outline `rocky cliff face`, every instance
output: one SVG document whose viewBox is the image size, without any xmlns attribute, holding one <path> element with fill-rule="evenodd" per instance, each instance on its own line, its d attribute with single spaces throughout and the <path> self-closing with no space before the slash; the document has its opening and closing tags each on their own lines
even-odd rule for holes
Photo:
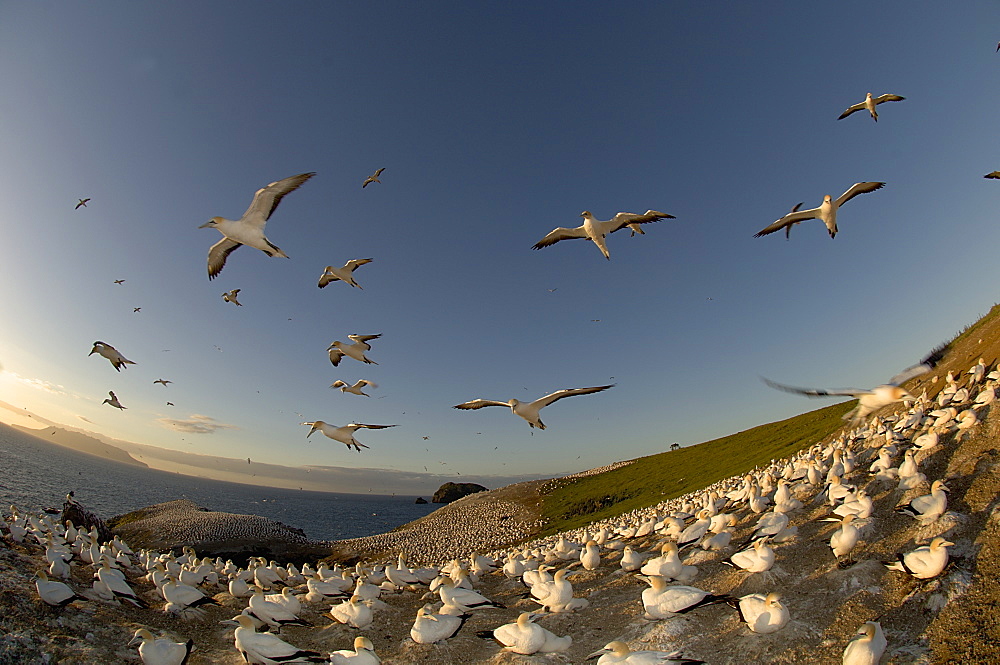
<svg viewBox="0 0 1000 665">
<path fill-rule="evenodd" d="M 488 491 L 488 488 L 474 483 L 457 483 L 447 482 L 440 487 L 435 493 L 432 498 L 432 503 L 449 503 L 468 495 L 484 491 Z"/>
</svg>

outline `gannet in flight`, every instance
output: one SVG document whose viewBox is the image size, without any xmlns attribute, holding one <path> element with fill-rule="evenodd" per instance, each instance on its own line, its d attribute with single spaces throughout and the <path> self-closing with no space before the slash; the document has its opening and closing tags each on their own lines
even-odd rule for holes
<svg viewBox="0 0 1000 665">
<path fill-rule="evenodd" d="M 853 185 L 834 201 L 830 195 L 825 195 L 823 201 L 819 207 L 805 210 L 794 210 L 755 234 L 754 237 L 761 237 L 790 226 L 794 223 L 810 219 L 818 219 L 824 222 L 831 238 L 835 237 L 838 231 L 837 224 L 837 212 L 839 207 L 859 194 L 868 193 L 881 188 L 886 184 L 882 182 L 860 182 Z"/>
<path fill-rule="evenodd" d="M 379 338 L 381 334 L 375 335 L 348 335 L 349 339 L 354 340 L 354 344 L 345 344 L 339 340 L 334 342 L 328 347 L 329 357 L 331 362 L 334 366 L 338 366 L 340 362 L 345 355 L 356 360 L 369 364 L 379 364 L 372 361 L 365 356 L 365 352 L 371 349 L 370 345 L 366 342 Z"/>
<path fill-rule="evenodd" d="M 253 200 L 240 220 L 231 220 L 221 217 L 214 217 L 198 228 L 214 228 L 220 231 L 224 237 L 210 248 L 208 256 L 208 272 L 210 280 L 215 278 L 221 271 L 229 254 L 243 244 L 259 249 L 269 256 L 288 257 L 282 250 L 270 242 L 264 235 L 265 224 L 284 196 L 298 188 L 316 173 L 310 172 L 289 177 L 269 184 L 255 193 Z"/>
<path fill-rule="evenodd" d="M 110 398 L 104 399 L 102 403 L 106 403 L 113 407 L 123 410 L 126 409 L 119 401 L 117 397 L 113 391 L 109 391 Z"/>
<path fill-rule="evenodd" d="M 136 630 L 132 639 L 128 642 L 128 646 L 139 645 L 138 652 L 145 665 L 184 665 L 189 655 L 194 648 L 194 643 L 191 638 L 185 643 L 175 641 L 166 637 L 155 638 L 151 632 L 143 627 Z"/>
<path fill-rule="evenodd" d="M 396 425 L 372 425 L 368 424 L 352 423 L 342 427 L 337 427 L 321 421 L 299 423 L 312 427 L 306 437 L 308 438 L 314 432 L 318 430 L 322 432 L 327 437 L 345 444 L 348 448 L 352 447 L 359 452 L 362 447 L 367 448 L 369 447 L 356 441 L 353 435 L 355 431 L 361 428 L 372 429 L 380 429 L 394 427 Z"/>
<path fill-rule="evenodd" d="M 846 117 L 857 111 L 867 109 L 874 121 L 878 121 L 878 115 L 876 109 L 876 105 L 886 102 L 893 101 L 903 101 L 905 97 L 893 94 L 883 94 L 875 98 L 872 97 L 872 93 L 868 92 L 864 101 L 853 105 L 847 108 L 838 118 L 838 120 Z"/>
<path fill-rule="evenodd" d="M 526 420 L 531 428 L 545 429 L 546 427 L 539 418 L 539 410 L 565 397 L 595 393 L 611 388 L 614 384 L 600 386 L 574 389 L 563 389 L 547 395 L 529 403 L 522 402 L 515 398 L 505 402 L 484 399 L 480 398 L 454 406 L 453 408 L 467 410 L 473 410 L 491 406 L 502 406 L 509 407 L 514 414 Z"/>
<path fill-rule="evenodd" d="M 342 380 L 338 380 L 331 384 L 330 388 L 340 388 L 341 392 L 347 393 L 348 392 L 361 396 L 370 396 L 362 391 L 363 387 L 367 385 L 377 389 L 377 384 L 369 380 L 361 379 L 356 382 L 353 386 L 348 384 Z"/>
<path fill-rule="evenodd" d="M 223 293 L 221 297 L 226 302 L 230 302 L 238 306 L 242 306 L 242 304 L 238 302 L 237 297 L 241 289 L 234 289 L 230 291 Z"/>
<path fill-rule="evenodd" d="M 127 364 L 137 364 L 127 359 L 112 346 L 106 343 L 100 341 L 96 341 L 93 346 L 92 350 L 87 356 L 97 353 L 110 361 L 118 372 Z"/>
<path fill-rule="evenodd" d="M 123 279 L 118 279 L 114 280 L 114 282 L 115 284 L 120 285 L 124 283 L 126 281 Z"/>
<path fill-rule="evenodd" d="M 985 175 L 984 174 L 984 178 L 993 179 L 1000 179 L 1000 171 L 994 171 L 990 173 Z"/>
<path fill-rule="evenodd" d="M 172 383 L 172 381 L 163 379 L 158 379 L 153 381 L 154 384 L 158 384 L 156 383 L 162 384 L 166 388 L 167 384 Z"/>
<path fill-rule="evenodd" d="M 366 187 L 373 182 L 380 183 L 379 177 L 381 173 L 386 169 L 383 167 L 375 171 L 373 175 L 369 176 L 363 183 L 362 188 Z"/>
<path fill-rule="evenodd" d="M 140 312 L 141 311 L 141 307 L 134 307 L 133 312 L 136 313 Z"/>
<path fill-rule="evenodd" d="M 574 228 L 558 227 L 554 229 L 541 240 L 532 247 L 537 250 L 567 239 L 589 239 L 596 245 L 604 256 L 610 260 L 610 256 L 605 239 L 607 235 L 626 227 L 631 228 L 635 225 L 659 221 L 663 219 L 675 219 L 673 215 L 651 210 L 643 214 L 638 214 L 623 212 L 618 212 L 612 220 L 605 221 L 597 220 L 590 211 L 583 211 L 580 216 L 584 218 L 584 222 L 581 226 Z"/>
<path fill-rule="evenodd" d="M 80 207 L 87 207 L 87 203 L 91 200 L 90 198 L 86 198 L 84 199 L 78 199 L 78 204 L 76 204 L 75 209 L 77 209 Z"/>
<path fill-rule="evenodd" d="M 328 285 L 331 281 L 341 280 L 349 284 L 354 287 L 361 288 L 354 280 L 352 274 L 355 269 L 360 266 L 372 262 L 372 258 L 366 259 L 356 259 L 348 261 L 342 268 L 335 268 L 332 266 L 326 266 L 323 273 L 319 278 L 318 287 L 323 288 Z"/>
<path fill-rule="evenodd" d="M 916 399 L 905 390 L 899 387 L 903 382 L 932 370 L 942 359 L 949 346 L 945 344 L 936 348 L 918 364 L 905 369 L 890 379 L 888 383 L 869 389 L 861 389 L 851 388 L 830 390 L 799 388 L 774 382 L 762 377 L 763 381 L 772 388 L 813 397 L 845 395 L 859 398 L 859 403 L 857 407 L 843 416 L 844 420 L 851 419 L 853 424 L 857 424 L 873 411 L 898 401 L 912 401 Z"/>
</svg>

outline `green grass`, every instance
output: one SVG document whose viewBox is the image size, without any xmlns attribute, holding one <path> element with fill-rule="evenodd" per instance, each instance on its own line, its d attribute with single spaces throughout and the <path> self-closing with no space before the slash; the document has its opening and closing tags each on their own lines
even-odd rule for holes
<svg viewBox="0 0 1000 665">
<path fill-rule="evenodd" d="M 541 536 L 583 526 L 591 522 L 616 516 L 629 511 L 646 507 L 705 487 L 725 478 L 744 473 L 773 459 L 787 457 L 819 441 L 843 426 L 842 416 L 857 403 L 853 400 L 810 412 L 785 420 L 764 425 L 708 442 L 638 459 L 633 463 L 611 471 L 567 482 L 543 497 L 542 514 L 549 521 Z"/>
</svg>

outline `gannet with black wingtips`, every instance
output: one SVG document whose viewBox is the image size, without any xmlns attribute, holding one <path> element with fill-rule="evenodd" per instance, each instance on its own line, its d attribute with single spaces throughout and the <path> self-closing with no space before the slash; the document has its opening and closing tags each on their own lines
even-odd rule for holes
<svg viewBox="0 0 1000 665">
<path fill-rule="evenodd" d="M 675 219 L 672 215 L 652 210 L 642 214 L 619 212 L 610 220 L 604 221 L 595 219 L 591 212 L 585 210 L 579 215 L 585 219 L 582 225 L 574 228 L 558 227 L 554 229 L 531 248 L 537 250 L 567 239 L 589 239 L 597 246 L 606 259 L 610 260 L 610 255 L 606 245 L 606 236 L 625 227 L 635 228 L 635 225 L 660 221 L 664 219 Z"/>
<path fill-rule="evenodd" d="M 909 515 L 917 519 L 923 525 L 930 524 L 943 515 L 947 508 L 947 495 L 948 489 L 944 481 L 939 479 L 934 481 L 931 486 L 931 490 L 929 494 L 916 497 L 906 504 L 896 507 L 896 512 Z"/>
<path fill-rule="evenodd" d="M 58 581 L 50 580 L 45 570 L 39 570 L 36 574 L 37 578 L 35 584 L 39 597 L 47 604 L 51 606 L 61 608 L 77 600 L 86 601 L 86 598 L 77 594 L 66 584 Z"/>
<path fill-rule="evenodd" d="M 531 428 L 546 429 L 539 416 L 539 410 L 563 398 L 573 396 L 591 394 L 612 388 L 615 384 L 574 389 L 564 389 L 544 396 L 530 403 L 524 403 L 514 397 L 507 402 L 483 399 L 481 398 L 453 406 L 454 409 L 473 410 L 491 406 L 509 407 L 514 414 L 526 420 Z"/>
<path fill-rule="evenodd" d="M 149 630 L 144 628 L 140 628 L 135 631 L 133 638 L 128 642 L 128 646 L 139 645 L 138 652 L 140 657 L 145 665 L 185 665 L 190 654 L 194 649 L 194 643 L 191 638 L 185 642 L 178 642 L 166 637 L 155 638 Z"/>
<path fill-rule="evenodd" d="M 238 302 L 237 298 L 239 293 L 242 289 L 234 289 L 229 291 L 222 294 L 221 296 L 224 301 L 232 303 L 237 306 L 242 306 L 242 304 Z"/>
<path fill-rule="evenodd" d="M 930 579 L 940 574 L 947 565 L 949 557 L 947 547 L 955 544 L 942 537 L 935 537 L 929 545 L 920 547 L 907 553 L 897 554 L 897 560 L 892 562 L 883 562 L 888 569 L 907 573 L 919 579 Z"/>
<path fill-rule="evenodd" d="M 339 388 L 344 393 L 350 393 L 361 396 L 371 396 L 363 392 L 363 388 L 370 385 L 373 389 L 379 387 L 374 382 L 364 379 L 362 379 L 357 381 L 353 386 L 341 380 L 336 381 L 329 387 L 334 389 Z"/>
<path fill-rule="evenodd" d="M 119 371 L 128 364 L 137 364 L 126 358 L 112 346 L 101 341 L 95 341 L 91 351 L 87 356 L 97 353 L 110 361 L 117 371 Z"/>
<path fill-rule="evenodd" d="M 537 653 L 553 653 L 565 651 L 572 645 L 572 636 L 560 637 L 535 623 L 534 619 L 541 615 L 524 611 L 518 617 L 516 622 L 505 624 L 491 631 L 483 631 L 477 632 L 477 636 L 486 639 L 493 639 L 507 650 L 518 654 L 529 655 Z"/>
<path fill-rule="evenodd" d="M 373 182 L 382 184 L 379 179 L 380 174 L 385 170 L 385 167 L 376 170 L 372 175 L 367 177 L 363 183 L 362 188 L 366 187 Z"/>
<path fill-rule="evenodd" d="M 221 623 L 228 624 L 236 624 L 234 635 L 235 646 L 247 663 L 261 665 L 273 665 L 277 663 L 325 663 L 330 660 L 318 652 L 300 649 L 286 642 L 277 636 L 270 633 L 257 633 L 253 619 L 249 615 L 241 614 Z"/>
<path fill-rule="evenodd" d="M 632 651 L 625 642 L 615 640 L 609 643 L 603 648 L 587 656 L 586 660 L 598 658 L 597 665 L 704 665 L 704 661 L 684 658 L 679 652 L 667 652 L 648 650 Z"/>
<path fill-rule="evenodd" d="M 113 407 L 123 410 L 126 409 L 120 402 L 117 397 L 113 391 L 109 391 L 110 398 L 104 399 L 102 403 L 106 403 Z"/>
<path fill-rule="evenodd" d="M 90 198 L 84 198 L 82 199 L 78 199 L 78 203 L 76 204 L 75 209 L 79 209 L 81 207 L 87 207 L 87 203 L 92 199 Z"/>
<path fill-rule="evenodd" d="M 716 595 L 691 586 L 680 585 L 668 586 L 666 578 L 656 575 L 644 576 L 651 586 L 642 592 L 641 598 L 647 619 L 664 619 L 688 612 L 697 608 L 726 601 L 730 597 L 723 595 Z"/>
<path fill-rule="evenodd" d="M 831 238 L 835 237 L 838 232 L 837 221 L 837 212 L 840 207 L 857 195 L 872 192 L 881 188 L 886 184 L 883 182 L 860 182 L 853 185 L 835 200 L 829 195 L 825 195 L 822 203 L 816 208 L 804 210 L 796 210 L 787 214 L 755 234 L 754 237 L 761 237 L 775 232 L 801 221 L 812 219 L 818 219 L 823 221 Z"/>
<path fill-rule="evenodd" d="M 876 105 L 892 101 L 902 101 L 906 98 L 895 94 L 886 93 L 873 98 L 872 93 L 868 92 L 864 101 L 848 107 L 838 118 L 838 120 L 845 118 L 855 112 L 867 109 L 875 123 L 878 119 L 878 115 L 876 109 Z"/>
<path fill-rule="evenodd" d="M 468 614 L 456 616 L 435 614 L 429 613 L 424 606 L 417 610 L 416 618 L 410 632 L 411 639 L 418 644 L 430 644 L 445 640 L 454 636 L 470 616 Z"/>
<path fill-rule="evenodd" d="M 342 268 L 336 268 L 332 266 L 326 266 L 318 281 L 318 287 L 322 289 L 326 287 L 330 282 L 340 280 L 354 287 L 361 289 L 362 287 L 354 281 L 353 274 L 354 270 L 360 266 L 373 262 L 371 257 L 366 259 L 356 259 L 348 261 Z"/>
<path fill-rule="evenodd" d="M 368 638 L 361 636 L 354 637 L 354 647 L 353 651 L 345 649 L 335 651 L 330 653 L 330 663 L 333 665 L 381 665 L 381 659 L 374 653 L 374 645 Z"/>
<path fill-rule="evenodd" d="M 751 631 L 760 634 L 767 634 L 775 632 L 787 624 L 790 618 L 788 611 L 780 601 L 779 593 L 771 592 L 766 595 L 760 594 L 749 594 L 737 599 L 728 600 L 730 605 L 737 609 L 741 619 Z"/>
<path fill-rule="evenodd" d="M 333 342 L 327 349 L 331 363 L 337 367 L 345 355 L 356 360 L 369 364 L 378 364 L 366 357 L 364 352 L 371 349 L 369 341 L 380 338 L 382 334 L 370 335 L 360 335 L 355 334 L 347 336 L 355 343 L 351 344 L 346 344 L 338 340 Z"/>
<path fill-rule="evenodd" d="M 229 255 L 243 244 L 260 250 L 270 257 L 289 258 L 283 251 L 267 239 L 264 233 L 266 223 L 284 196 L 298 188 L 316 173 L 310 172 L 293 176 L 271 183 L 257 191 L 249 207 L 239 220 L 231 220 L 221 217 L 214 217 L 198 228 L 216 228 L 224 237 L 210 248 L 208 255 L 208 274 L 210 280 L 215 278 L 222 270 Z"/>
<path fill-rule="evenodd" d="M 394 425 L 377 425 L 354 423 L 341 427 L 337 427 L 321 421 L 315 421 L 311 422 L 304 422 L 300 424 L 312 427 L 309 432 L 307 438 L 314 432 L 318 430 L 322 432 L 327 437 L 345 444 L 349 448 L 353 448 L 359 452 L 362 447 L 367 448 L 369 447 L 356 441 L 353 435 L 355 431 L 362 428 L 369 429 L 382 429 L 396 426 Z"/>
</svg>

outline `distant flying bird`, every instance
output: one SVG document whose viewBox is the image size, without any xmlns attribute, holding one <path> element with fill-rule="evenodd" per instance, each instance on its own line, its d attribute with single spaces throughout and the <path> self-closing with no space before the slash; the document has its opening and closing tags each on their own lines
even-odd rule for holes
<svg viewBox="0 0 1000 665">
<path fill-rule="evenodd" d="M 362 186 L 364 188 L 373 182 L 380 183 L 379 177 L 381 173 L 386 169 L 384 168 L 379 168 L 374 174 L 368 177 L 364 182 Z"/>
<path fill-rule="evenodd" d="M 170 406 L 174 406 L 174 404 L 173 403 L 168 401 L 167 403 L 166 401 L 166 405 Z"/>
<path fill-rule="evenodd" d="M 573 228 L 557 227 L 550 232 L 531 248 L 537 250 L 567 239 L 589 239 L 596 245 L 606 259 L 610 260 L 610 255 L 605 242 L 606 236 L 627 226 L 655 222 L 665 219 L 674 219 L 674 216 L 661 212 L 650 210 L 643 214 L 619 212 L 611 220 L 603 221 L 595 219 L 591 212 L 585 210 L 580 215 L 584 218 L 584 222 L 581 226 Z"/>
<path fill-rule="evenodd" d="M 92 350 L 87 356 L 97 353 L 110 361 L 118 372 L 127 364 L 137 364 L 127 359 L 112 346 L 100 341 L 96 341 L 93 346 Z"/>
<path fill-rule="evenodd" d="M 825 196 L 820 206 L 816 208 L 798 211 L 795 206 L 792 211 L 754 235 L 754 237 L 761 237 L 790 226 L 795 223 L 810 219 L 818 219 L 824 222 L 831 238 L 835 237 L 838 231 L 837 224 L 837 210 L 844 204 L 859 194 L 868 193 L 881 188 L 886 184 L 883 182 L 861 182 L 853 185 L 834 201 L 829 194 Z"/>
<path fill-rule="evenodd" d="M 513 398 L 507 402 L 488 400 L 481 398 L 453 406 L 454 409 L 473 410 L 491 406 L 509 407 L 514 414 L 526 420 L 531 428 L 547 429 L 538 416 L 541 409 L 565 397 L 590 394 L 606 390 L 614 386 L 614 384 L 600 386 L 574 389 L 563 389 L 542 397 L 530 403 L 526 403 Z"/>
<path fill-rule="evenodd" d="M 172 381 L 163 379 L 158 379 L 153 381 L 154 385 L 158 383 L 164 386 L 164 387 L 168 386 L 166 385 L 173 382 Z"/>
<path fill-rule="evenodd" d="M 345 355 L 359 361 L 369 364 L 379 364 L 372 361 L 365 356 L 365 351 L 372 349 L 367 342 L 381 337 L 381 333 L 376 335 L 348 335 L 349 339 L 354 340 L 354 344 L 345 344 L 339 340 L 332 343 L 327 349 L 331 363 L 337 367 Z"/>
<path fill-rule="evenodd" d="M 119 401 L 117 397 L 113 391 L 109 391 L 110 398 L 106 398 L 102 403 L 106 403 L 113 407 L 123 410 L 126 409 Z"/>
<path fill-rule="evenodd" d="M 855 425 L 875 410 L 898 401 L 910 401 L 916 399 L 900 386 L 903 382 L 932 370 L 942 359 L 949 345 L 945 344 L 935 349 L 919 363 L 905 369 L 893 377 L 885 384 L 869 389 L 852 388 L 829 390 L 801 388 L 783 385 L 762 377 L 763 381 L 772 388 L 813 397 L 845 395 L 859 398 L 859 403 L 857 407 L 843 416 L 845 420 L 850 418 Z"/>
<path fill-rule="evenodd" d="M 118 280 L 114 280 L 114 282 L 115 284 L 120 285 L 124 283 L 126 281 L 123 279 L 116 279 Z"/>
<path fill-rule="evenodd" d="M 867 109 L 874 121 L 878 121 L 878 115 L 876 109 L 876 105 L 886 102 L 893 101 L 903 101 L 905 97 L 893 94 L 883 94 L 876 98 L 872 98 L 872 93 L 868 92 L 864 101 L 853 105 L 847 108 L 838 118 L 838 120 L 846 117 L 857 111 Z"/>
<path fill-rule="evenodd" d="M 361 396 L 370 396 L 365 393 L 362 390 L 364 386 L 370 386 L 377 389 L 377 385 L 372 381 L 361 379 L 352 386 L 341 380 L 338 380 L 331 384 L 330 388 L 340 388 L 341 392 L 347 393 L 348 392 Z"/>
<path fill-rule="evenodd" d="M 308 438 L 313 433 L 318 430 L 322 432 L 327 437 L 345 444 L 349 448 L 353 448 L 359 452 L 362 447 L 367 448 L 369 447 L 356 441 L 353 435 L 355 431 L 362 428 L 371 429 L 380 429 L 394 427 L 396 425 L 377 425 L 353 423 L 340 427 L 335 426 L 322 421 L 316 421 L 312 422 L 304 422 L 300 424 L 312 427 L 306 437 Z"/>
<path fill-rule="evenodd" d="M 141 311 L 141 307 L 134 307 L 133 312 L 136 313 L 140 312 Z"/>
<path fill-rule="evenodd" d="M 985 175 L 984 174 L 984 178 L 993 179 L 1000 179 L 1000 171 L 994 171 L 990 173 Z"/>
<path fill-rule="evenodd" d="M 256 192 L 250 205 L 240 220 L 231 220 L 221 217 L 214 217 L 198 228 L 215 228 L 225 236 L 210 248 L 208 256 L 208 272 L 210 280 L 215 278 L 222 270 L 229 254 L 242 245 L 246 245 L 259 249 L 269 256 L 288 257 L 282 250 L 268 240 L 264 234 L 266 223 L 284 196 L 298 188 L 316 173 L 310 172 L 289 177 L 269 184 Z"/>
<path fill-rule="evenodd" d="M 79 209 L 81 207 L 87 207 L 87 202 L 91 201 L 90 197 L 85 199 L 78 199 L 78 204 L 76 204 L 75 209 Z"/>
<path fill-rule="evenodd" d="M 242 306 L 242 304 L 238 302 L 237 297 L 241 289 L 234 289 L 230 291 L 223 293 L 221 297 L 226 302 L 230 302 L 238 306 Z"/>
<path fill-rule="evenodd" d="M 332 266 L 326 266 L 323 273 L 319 278 L 318 287 L 322 289 L 332 281 L 341 280 L 349 284 L 354 287 L 361 288 L 353 279 L 353 271 L 360 266 L 374 261 L 369 257 L 368 259 L 356 259 L 348 261 L 342 268 L 335 268 Z"/>
</svg>

